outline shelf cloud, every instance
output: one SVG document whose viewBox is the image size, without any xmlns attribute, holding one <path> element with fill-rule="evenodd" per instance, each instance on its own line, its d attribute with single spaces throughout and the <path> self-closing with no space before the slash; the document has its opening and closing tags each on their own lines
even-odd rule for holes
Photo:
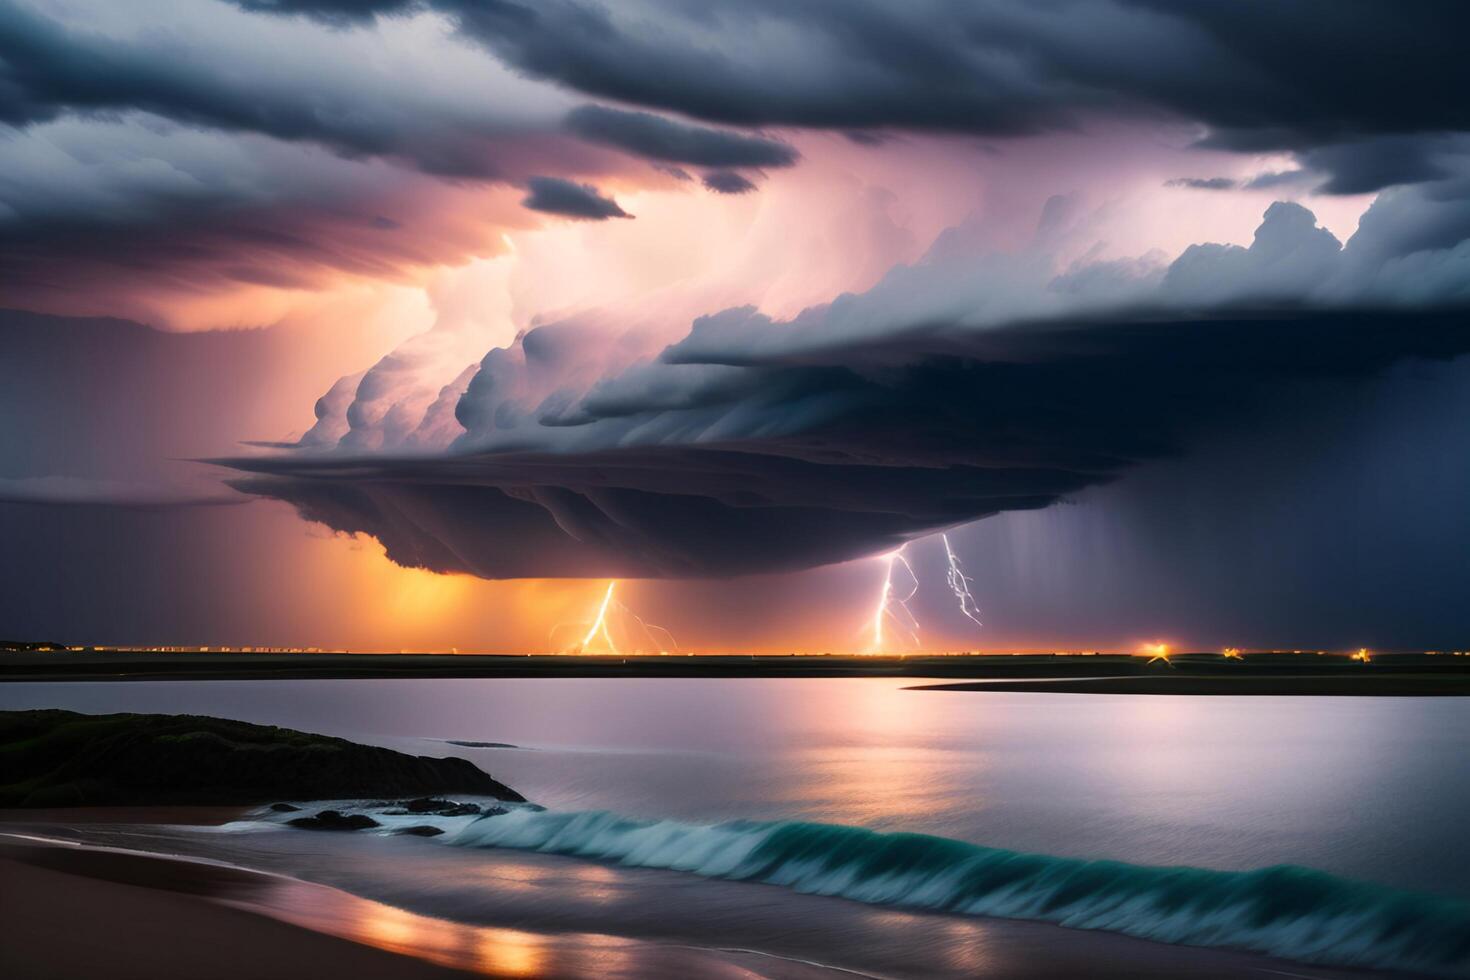
<svg viewBox="0 0 1470 980">
<path fill-rule="evenodd" d="M 914 537 L 998 513 L 1046 506 L 1086 487 L 1113 480 L 1138 464 L 1186 452 L 1201 434 L 1294 412 L 1296 386 L 1325 378 L 1350 383 L 1406 358 L 1447 358 L 1470 350 L 1470 184 L 1388 195 L 1365 214 L 1360 232 L 1343 245 L 1298 204 L 1270 206 L 1250 247 L 1196 244 L 1169 264 L 1147 259 L 1081 262 L 1059 270 L 1044 250 L 983 254 L 949 253 L 945 235 L 921 262 L 895 268 L 872 289 L 779 321 L 746 306 L 696 319 L 687 336 L 648 356 L 598 363 L 588 345 L 594 336 L 573 323 L 538 326 L 510 348 L 491 350 L 471 377 L 455 382 L 457 433 L 450 442 L 386 440 L 374 453 L 354 452 L 345 437 L 337 449 L 224 461 L 250 474 L 231 481 L 237 489 L 289 501 L 306 516 L 338 530 L 371 534 L 402 564 L 497 578 L 575 576 L 714 577 L 805 568 L 888 550 Z M 1430 239 L 1414 214 L 1432 200 L 1444 223 Z M 1443 202 L 1457 201 L 1458 219 L 1446 215 Z"/>
</svg>

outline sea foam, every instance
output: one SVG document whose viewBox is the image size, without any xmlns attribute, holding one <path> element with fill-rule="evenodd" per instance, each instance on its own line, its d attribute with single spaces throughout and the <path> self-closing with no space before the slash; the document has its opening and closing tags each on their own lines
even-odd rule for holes
<svg viewBox="0 0 1470 980">
<path fill-rule="evenodd" d="M 714 825 L 632 819 L 604 811 L 563 812 L 516 809 L 500 816 L 441 822 L 448 832 L 436 841 L 452 846 L 510 848 L 617 862 L 627 866 L 675 870 L 716 878 L 767 883 L 799 891 L 906 908 L 1043 921 L 1075 928 L 1106 930 L 1166 943 L 1245 949 L 1304 961 L 1428 972 L 1451 976 L 1470 976 L 1470 903 L 1341 878 L 1303 867 L 1279 866 L 1251 871 L 1227 871 L 1190 867 L 1158 867 L 1013 852 L 941 837 L 815 823 L 738 821 Z"/>
</svg>

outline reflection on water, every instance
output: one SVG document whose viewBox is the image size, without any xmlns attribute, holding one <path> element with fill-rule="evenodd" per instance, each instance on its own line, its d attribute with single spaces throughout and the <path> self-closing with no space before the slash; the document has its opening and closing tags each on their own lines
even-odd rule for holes
<svg viewBox="0 0 1470 980">
<path fill-rule="evenodd" d="M 912 911 L 823 897 L 786 888 L 517 851 L 451 847 L 418 838 L 309 834 L 252 823 L 222 828 L 89 824 L 31 826 L 32 833 L 137 850 L 197 856 L 308 879 L 269 879 L 267 889 L 221 895 L 226 903 L 360 942 L 485 976 L 612 977 L 827 977 L 846 974 L 915 978 L 1101 976 L 1137 978 L 1224 977 L 1286 972 L 1299 977 L 1366 979 L 1375 974 L 1285 963 L 1256 955 L 1151 943 L 1106 932 L 1084 932 L 1035 923 Z"/>
<path fill-rule="evenodd" d="M 706 948 L 698 945 L 640 940 L 621 936 L 587 932 L 537 932 L 521 928 L 475 925 L 430 917 L 307 882 L 282 880 L 268 891 L 249 900 L 223 900 L 225 904 L 255 912 L 318 931 L 458 970 L 499 978 L 589 977 L 637 980 L 644 978 L 685 978 L 693 976 L 746 980 L 763 975 L 800 979 L 850 975 L 850 971 L 743 949 Z M 580 891 L 583 898 L 596 900 L 597 881 L 616 878 L 616 872 L 602 867 L 589 875 L 578 869 L 573 876 L 591 883 Z M 982 962 L 969 956 L 961 958 L 964 964 Z M 969 973 L 969 966 L 957 963 L 956 968 Z"/>
<path fill-rule="evenodd" d="M 495 977 L 514 978 L 560 976 L 639 977 L 654 973 L 673 976 L 694 965 L 694 953 L 659 954 L 628 938 L 588 933 L 547 934 L 515 928 L 470 925 L 422 915 L 332 889 L 296 881 L 283 881 L 267 894 L 247 901 L 230 901 L 225 903 L 385 950 L 423 959 L 446 967 Z"/>
<path fill-rule="evenodd" d="M 1234 869 L 1293 863 L 1416 889 L 1470 895 L 1470 865 L 1445 859 L 1461 849 L 1460 814 L 1470 809 L 1470 773 L 1462 764 L 1470 739 L 1470 702 L 1448 698 L 1252 698 L 904 691 L 913 679 L 566 679 L 241 681 L 20 684 L 0 685 L 0 707 L 51 706 L 95 710 L 191 711 L 343 735 L 419 754 L 462 755 L 554 810 L 606 809 L 633 816 L 695 821 L 804 819 L 930 833 L 1023 852 Z M 444 739 L 513 743 L 518 751 L 450 745 Z"/>
</svg>

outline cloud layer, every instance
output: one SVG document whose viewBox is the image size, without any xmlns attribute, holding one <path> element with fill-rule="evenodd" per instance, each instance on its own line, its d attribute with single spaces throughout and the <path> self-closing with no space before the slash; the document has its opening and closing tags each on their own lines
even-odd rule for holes
<svg viewBox="0 0 1470 980">
<path fill-rule="evenodd" d="M 567 129 L 584 139 L 612 146 L 656 161 L 722 168 L 759 167 L 783 167 L 792 165 L 799 159 L 796 150 L 788 144 L 772 139 L 683 124 L 651 113 L 622 111 L 600 106 L 583 106 L 571 111 L 566 118 Z"/>
<path fill-rule="evenodd" d="M 461 33 L 528 74 L 595 96 L 737 126 L 794 126 L 856 132 L 897 129 L 1009 137 L 1078 126 L 1090 117 L 1168 115 L 1205 124 L 1212 145 L 1250 152 L 1281 150 L 1302 153 L 1304 165 L 1325 175 L 1329 193 L 1358 193 L 1436 177 L 1445 135 L 1470 131 L 1470 107 L 1445 94 L 1470 88 L 1460 40 L 1470 29 L 1470 10 L 1456 0 L 1429 0 L 1411 5 L 1310 0 L 1288 4 L 1158 0 L 1076 0 L 1042 5 L 1016 0 L 958 4 L 942 0 L 830 2 L 767 0 L 716 8 L 673 0 L 632 0 L 610 5 L 574 0 L 530 4 L 465 0 L 387 0 L 352 7 L 355 15 L 435 10 L 456 23 Z M 343 19 L 343 0 L 273 4 L 242 0 L 249 7 Z"/>
<path fill-rule="evenodd" d="M 533 177 L 630 193 L 690 176 L 716 195 L 748 196 L 802 161 L 795 147 L 813 131 L 838 134 L 881 155 L 912 134 L 953 139 L 976 155 L 1026 139 L 1153 125 L 1211 155 L 1283 155 L 1277 169 L 1248 178 L 1202 172 L 1192 186 L 1345 195 L 1452 179 L 1470 153 L 1470 109 L 1453 94 L 1470 87 L 1461 47 L 1470 12 L 1454 0 L 1397 5 L 1310 0 L 1288 4 L 1145 0 L 832 2 L 755 2 L 711 7 L 678 0 L 554 0 L 530 5 L 512 0 L 138 0 L 123 7 L 103 0 L 0 0 L 0 303 L 59 312 L 110 313 L 114 298 L 134 317 L 154 312 L 136 293 L 291 295 L 382 277 L 410 278 L 429 268 L 495 254 L 502 230 L 551 220 L 618 217 L 605 191 L 579 194 L 563 184 L 523 197 Z"/>
<path fill-rule="evenodd" d="M 609 218 L 632 218 L 615 201 L 602 195 L 594 186 L 553 177 L 537 176 L 529 179 L 527 183 L 530 192 L 522 201 L 523 206 L 529 209 L 585 220 L 605 220 Z"/>
<path fill-rule="evenodd" d="M 399 563 L 491 577 L 564 576 L 713 577 L 811 567 L 892 548 L 913 537 L 1004 511 L 1042 507 L 1148 460 L 1185 451 L 1201 434 L 1294 411 L 1293 390 L 1304 379 L 1352 381 L 1407 357 L 1447 358 L 1470 350 L 1470 186 L 1451 184 L 1387 194 L 1365 215 L 1360 231 L 1344 247 L 1297 204 L 1270 207 L 1251 247 L 1197 244 L 1175 260 L 1084 261 L 1058 271 L 1043 246 L 1018 253 L 974 253 L 958 245 L 963 234 L 942 235 L 922 262 L 896 268 L 875 287 L 781 322 L 746 307 L 698 319 L 689 334 L 654 357 L 598 352 L 593 334 L 573 323 L 534 328 L 510 348 L 491 351 L 459 393 L 454 415 L 463 430 L 451 444 L 399 441 L 368 457 L 349 450 L 228 461 L 256 475 L 233 482 L 239 490 L 286 499 L 312 520 L 377 537 Z M 1433 233 L 1419 216 L 1427 208 L 1440 219 Z"/>
</svg>

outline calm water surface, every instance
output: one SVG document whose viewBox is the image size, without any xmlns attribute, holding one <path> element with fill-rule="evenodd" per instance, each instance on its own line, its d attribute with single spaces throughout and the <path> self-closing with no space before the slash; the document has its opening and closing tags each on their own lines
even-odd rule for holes
<svg viewBox="0 0 1470 980">
<path fill-rule="evenodd" d="M 1470 805 L 1470 704 L 1463 699 L 1151 697 L 911 691 L 912 679 L 672 679 L 330 680 L 0 684 L 0 706 L 202 713 L 344 736 L 421 754 L 465 756 L 551 810 L 607 810 L 637 818 L 713 823 L 734 819 L 813 821 L 938 835 L 997 848 L 1062 856 L 1238 870 L 1288 863 L 1422 891 L 1470 897 L 1470 854 L 1463 846 L 1463 821 Z M 512 743 L 517 749 L 484 749 L 447 744 L 448 739 Z"/>
</svg>

